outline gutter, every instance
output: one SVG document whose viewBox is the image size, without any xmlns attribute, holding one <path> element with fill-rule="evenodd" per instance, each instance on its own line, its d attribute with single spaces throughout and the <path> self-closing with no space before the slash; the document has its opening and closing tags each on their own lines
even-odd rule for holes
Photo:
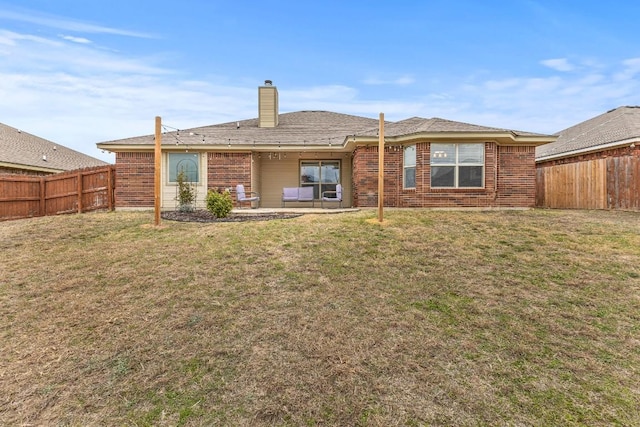
<svg viewBox="0 0 640 427">
<path fill-rule="evenodd" d="M 517 136 L 511 132 L 501 133 L 480 133 L 472 132 L 468 133 L 462 132 L 451 133 L 449 132 L 427 133 L 421 133 L 393 136 L 385 136 L 385 142 L 394 143 L 404 143 L 428 141 L 429 142 L 443 142 L 447 141 L 460 142 L 470 142 L 474 141 L 485 142 L 494 142 L 499 145 L 530 146 L 539 146 L 556 141 L 557 136 Z M 355 142 L 366 145 L 371 144 L 378 144 L 378 136 L 356 136 L 356 138 L 348 137 L 347 142 Z"/>
</svg>

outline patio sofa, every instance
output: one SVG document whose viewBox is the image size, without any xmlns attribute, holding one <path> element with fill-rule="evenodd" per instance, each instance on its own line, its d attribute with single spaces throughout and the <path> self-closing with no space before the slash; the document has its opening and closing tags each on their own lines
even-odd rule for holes
<svg viewBox="0 0 640 427">
<path fill-rule="evenodd" d="M 306 187 L 287 187 L 283 188 L 282 197 L 282 207 L 285 207 L 285 202 L 312 202 L 312 206 L 314 206 L 314 189 L 311 185 Z"/>
</svg>

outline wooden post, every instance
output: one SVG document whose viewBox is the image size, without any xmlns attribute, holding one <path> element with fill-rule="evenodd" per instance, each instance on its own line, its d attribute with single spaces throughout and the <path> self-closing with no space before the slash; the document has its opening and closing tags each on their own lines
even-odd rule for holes
<svg viewBox="0 0 640 427">
<path fill-rule="evenodd" d="M 46 214 L 46 182 L 45 178 L 41 177 L 39 180 L 39 186 L 40 192 L 39 196 L 40 200 L 39 212 L 40 216 L 45 216 Z"/>
<path fill-rule="evenodd" d="M 115 170 L 115 166 L 110 165 L 107 169 L 107 192 L 106 192 L 108 200 L 107 202 L 109 211 L 114 211 L 114 196 L 113 175 Z"/>
<path fill-rule="evenodd" d="M 161 219 L 160 213 L 161 207 L 161 152 L 162 133 L 161 130 L 161 117 L 156 116 L 155 121 L 155 145 L 154 188 L 154 198 L 155 220 L 155 226 L 159 226 Z"/>
<path fill-rule="evenodd" d="M 82 171 L 77 172 L 77 186 L 78 198 L 77 209 L 78 213 L 82 213 L 83 211 L 83 196 L 82 198 L 83 192 L 83 184 L 82 182 L 83 178 Z"/>
<path fill-rule="evenodd" d="M 378 186 L 378 221 L 383 222 L 384 189 L 384 113 L 380 113 L 379 118 L 379 163 Z"/>
</svg>

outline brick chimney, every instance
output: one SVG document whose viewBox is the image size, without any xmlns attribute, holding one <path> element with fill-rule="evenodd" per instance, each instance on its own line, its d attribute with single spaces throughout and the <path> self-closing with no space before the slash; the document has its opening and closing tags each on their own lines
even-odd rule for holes
<svg viewBox="0 0 640 427">
<path fill-rule="evenodd" d="M 265 80 L 264 86 L 260 86 L 258 90 L 259 100 L 259 127 L 272 128 L 278 126 L 278 93 L 277 89 L 273 84 L 271 80 Z"/>
</svg>

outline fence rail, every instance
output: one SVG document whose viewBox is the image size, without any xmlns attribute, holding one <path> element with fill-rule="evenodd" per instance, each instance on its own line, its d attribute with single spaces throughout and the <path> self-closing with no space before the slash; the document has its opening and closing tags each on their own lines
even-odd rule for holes
<svg viewBox="0 0 640 427">
<path fill-rule="evenodd" d="M 40 216 L 73 213 L 79 213 L 105 209 L 114 210 L 115 165 L 82 169 L 46 176 L 13 175 L 9 174 L 0 175 L 0 221 Z"/>
</svg>

